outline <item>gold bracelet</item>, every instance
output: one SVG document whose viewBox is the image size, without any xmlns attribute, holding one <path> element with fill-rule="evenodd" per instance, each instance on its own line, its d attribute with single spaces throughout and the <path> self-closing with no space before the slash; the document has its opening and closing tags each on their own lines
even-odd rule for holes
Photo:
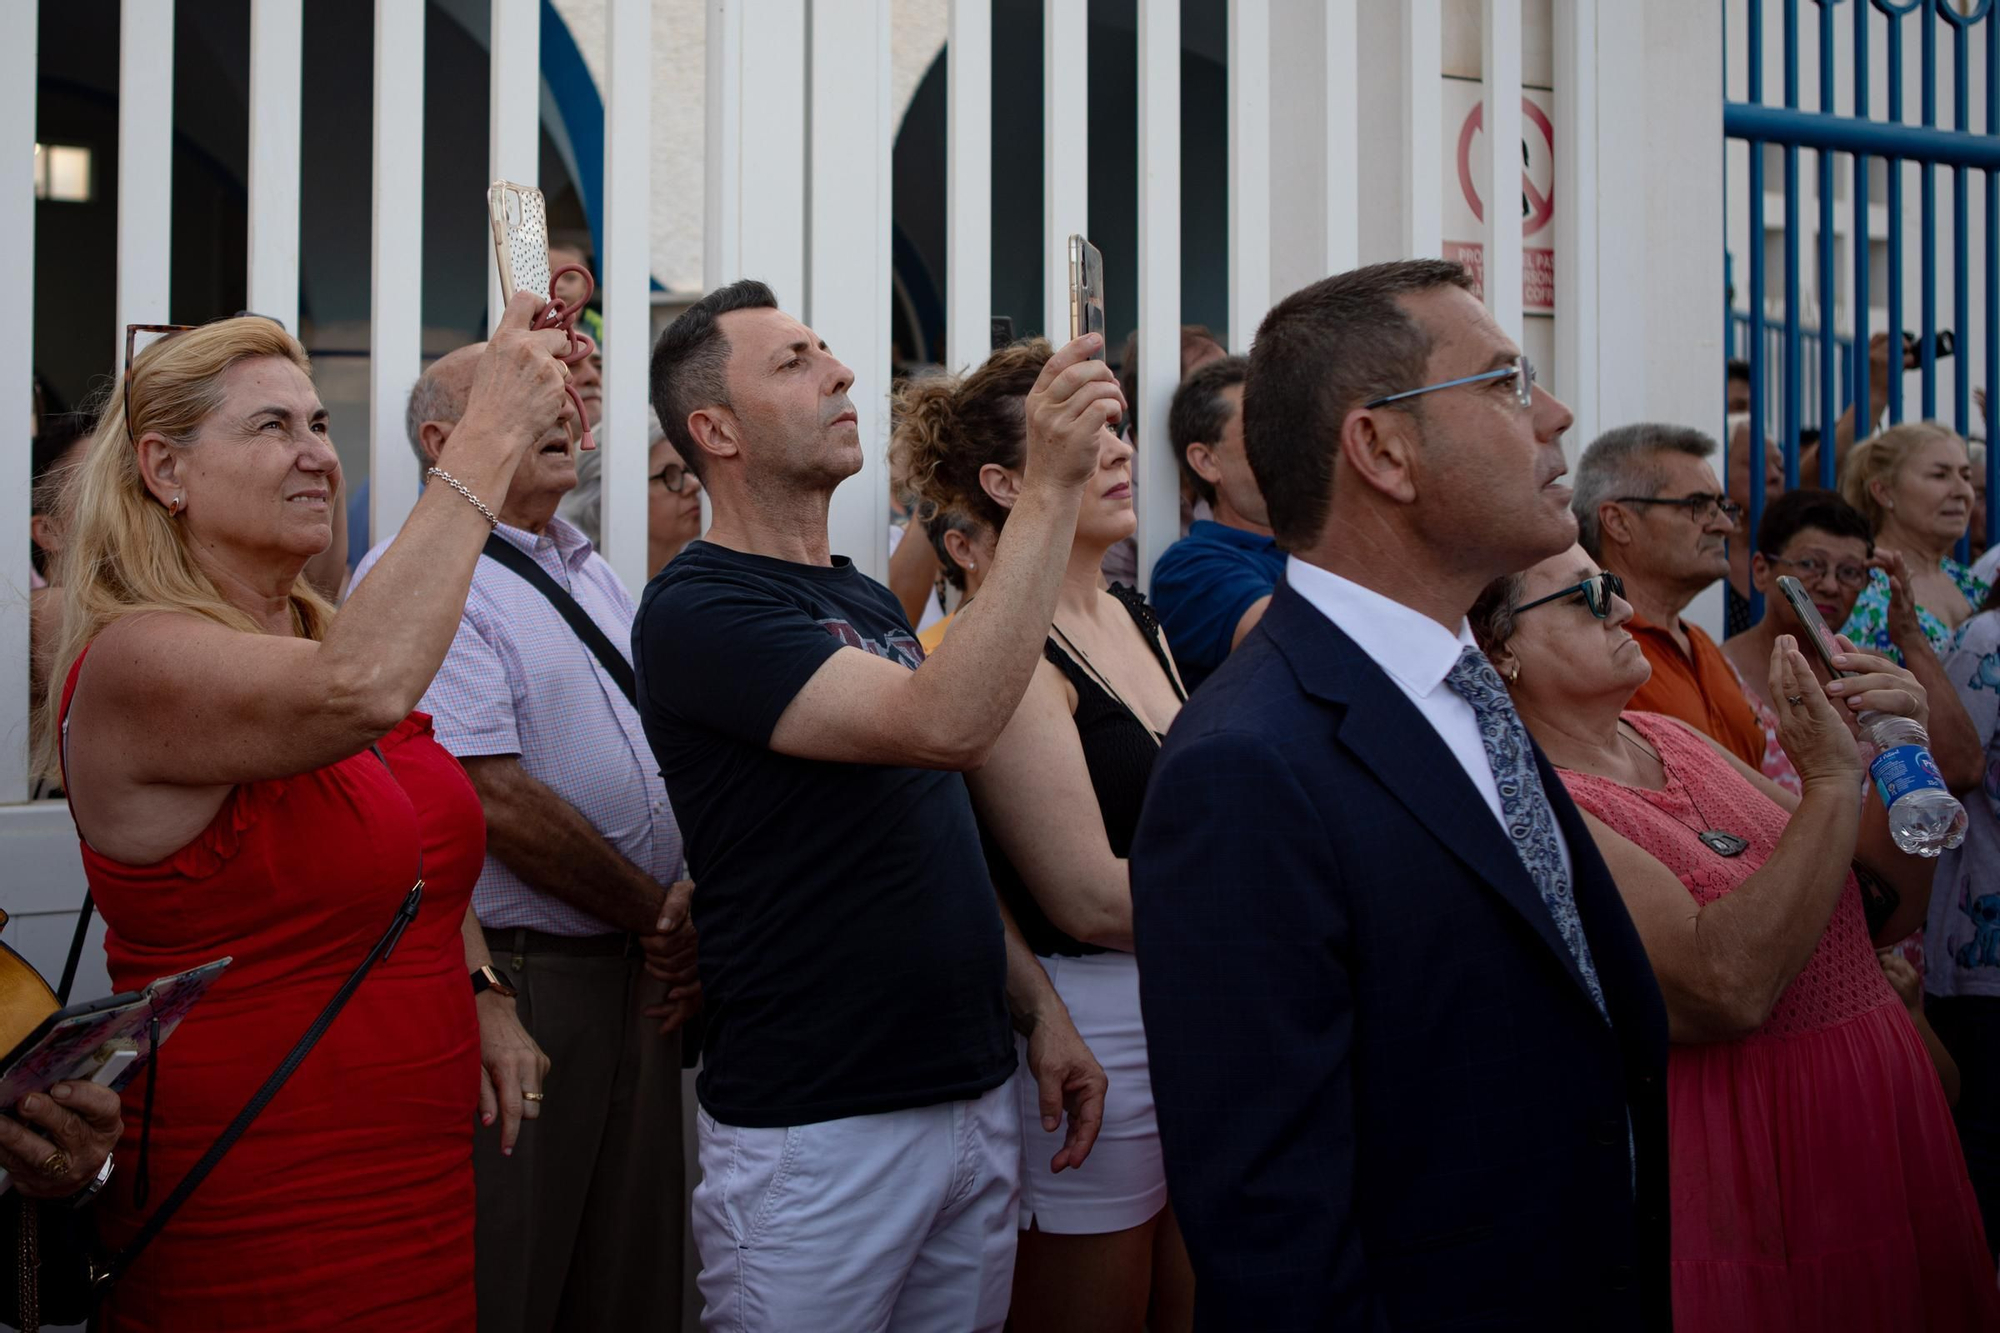
<svg viewBox="0 0 2000 1333">
<path fill-rule="evenodd" d="M 491 528 L 497 529 L 499 521 L 496 515 L 463 484 L 440 468 L 433 466 L 427 470 L 427 476 L 439 478 L 460 494 L 486 518 Z"/>
</svg>

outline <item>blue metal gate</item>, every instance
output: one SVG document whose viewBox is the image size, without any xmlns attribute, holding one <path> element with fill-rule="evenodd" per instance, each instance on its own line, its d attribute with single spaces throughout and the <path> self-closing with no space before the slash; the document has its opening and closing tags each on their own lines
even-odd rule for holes
<svg viewBox="0 0 2000 1333">
<path fill-rule="evenodd" d="M 1787 486 L 1797 486 L 1805 388 L 1816 391 L 1813 416 L 1828 443 L 1819 450 L 1820 485 L 1835 485 L 1832 426 L 1848 404 L 1856 408 L 1857 435 L 1865 435 L 1881 405 L 1871 404 L 1866 350 L 1870 339 L 1870 164 L 1879 158 L 1886 166 L 1886 322 L 1891 358 L 1906 333 L 1917 334 L 1922 397 L 1916 414 L 1904 402 L 1904 374 L 1892 371 L 1888 383 L 1888 419 L 1937 417 L 1939 311 L 1937 176 L 1949 168 L 1952 187 L 1950 297 L 1959 353 L 1973 357 L 1968 178 L 1971 172 L 1984 172 L 1983 383 L 2000 386 L 2000 78 L 2000 21 L 1991 0 L 1772 0 L 1782 9 L 1783 104 L 1765 102 L 1765 0 L 1747 0 L 1747 98 L 1724 101 L 1724 136 L 1749 143 L 1747 311 L 1727 311 L 1726 342 L 1750 363 L 1751 535 L 1763 511 L 1770 389 L 1779 390 L 1778 438 Z M 1783 156 L 1782 318 L 1774 329 L 1767 313 L 1765 145 L 1779 146 Z M 1847 292 L 1848 328 L 1837 328 L 1835 161 L 1841 153 L 1852 157 L 1852 271 Z M 1799 91 L 1801 10 L 1817 20 L 1819 107 L 1801 108 Z M 1801 229 L 1799 168 L 1801 148 L 1816 152 L 1818 216 L 1815 230 Z M 1801 327 L 1801 247 L 1815 241 L 1819 326 Z M 1976 435 L 1971 409 L 1972 366 L 1963 364 L 1953 381 L 1950 424 L 1968 439 Z M 1836 113 L 1838 40 L 1843 26 L 1850 35 L 1853 115 Z M 1970 60 L 1974 41 L 1984 43 L 1984 132 L 1974 129 L 1970 95 Z M 1920 48 L 1919 124 L 1906 124 L 1904 72 L 1910 42 Z M 1916 246 L 1921 274 L 1916 327 L 1905 321 L 1904 255 Z M 1938 125 L 1939 40 L 1950 45 L 1952 116 L 1949 128 Z M 1922 218 L 1915 236 L 1906 235 L 1903 213 L 1906 176 L 1915 170 Z M 1886 97 L 1871 98 L 1870 43 L 1885 41 Z M 2000 498 L 2000 450 L 1987 449 L 1988 495 Z M 1995 540 L 2000 504 L 1989 502 L 1986 537 Z"/>
</svg>

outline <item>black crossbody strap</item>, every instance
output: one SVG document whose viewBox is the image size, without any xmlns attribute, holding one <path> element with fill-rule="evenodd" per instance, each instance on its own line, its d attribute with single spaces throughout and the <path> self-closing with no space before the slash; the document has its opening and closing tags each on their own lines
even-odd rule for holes
<svg viewBox="0 0 2000 1333">
<path fill-rule="evenodd" d="M 628 701 L 636 706 L 636 681 L 634 669 L 611 640 L 568 591 L 563 588 L 525 552 L 496 533 L 489 536 L 482 553 L 515 573 L 544 596 L 601 664 Z"/>
<path fill-rule="evenodd" d="M 116 1283 L 274 1098 L 318 1042 L 375 965 L 390 955 L 403 932 L 418 914 L 424 889 L 421 848 L 418 857 L 418 878 L 406 896 L 390 926 L 331 999 L 287 1055 L 158 1208 L 152 1212 L 131 1242 L 93 1273 L 93 1286 L 100 1295 Z M 387 770 L 389 764 L 378 747 L 370 747 Z M 157 1069 L 158 1051 L 152 1055 Z"/>
</svg>

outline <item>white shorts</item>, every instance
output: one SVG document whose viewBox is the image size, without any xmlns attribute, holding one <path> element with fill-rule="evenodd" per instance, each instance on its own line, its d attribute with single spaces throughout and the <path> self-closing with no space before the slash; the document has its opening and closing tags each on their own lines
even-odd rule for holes
<svg viewBox="0 0 2000 1333">
<path fill-rule="evenodd" d="M 794 1329 L 837 1333 L 999 1333 L 1010 1305 L 1015 1249 L 1020 1151 L 1012 1085 L 1018 1076 L 974 1100 L 784 1128 L 743 1128 L 720 1124 L 704 1110 L 696 1117 L 702 1179 L 692 1199 L 692 1227 L 701 1265 L 702 1327 L 710 1333 L 787 1333 Z"/>
<path fill-rule="evenodd" d="M 1105 1234 L 1147 1223 L 1165 1207 L 1168 1198 L 1140 1011 L 1138 966 L 1133 955 L 1115 951 L 1079 957 L 1044 957 L 1040 960 L 1088 1047 L 1105 1071 L 1109 1081 L 1102 1128 L 1093 1150 L 1081 1168 L 1052 1174 L 1048 1164 L 1063 1144 L 1064 1126 L 1051 1134 L 1043 1131 L 1036 1082 L 1025 1069 L 1016 1078 L 1023 1150 L 1020 1226 L 1057 1234 Z"/>
</svg>

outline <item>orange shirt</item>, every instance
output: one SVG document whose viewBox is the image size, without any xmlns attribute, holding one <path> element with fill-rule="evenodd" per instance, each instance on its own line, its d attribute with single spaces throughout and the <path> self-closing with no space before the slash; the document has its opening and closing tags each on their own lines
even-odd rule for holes
<svg viewBox="0 0 2000 1333">
<path fill-rule="evenodd" d="M 1626 624 L 1654 668 L 1650 680 L 1637 691 L 1628 705 L 1629 710 L 1658 713 L 1678 718 L 1719 742 L 1755 770 L 1759 769 L 1767 746 L 1764 733 L 1728 662 L 1713 641 L 1701 628 L 1680 622 L 1689 642 L 1692 656 L 1684 655 L 1668 630 L 1645 623 L 1636 616 Z"/>
</svg>

